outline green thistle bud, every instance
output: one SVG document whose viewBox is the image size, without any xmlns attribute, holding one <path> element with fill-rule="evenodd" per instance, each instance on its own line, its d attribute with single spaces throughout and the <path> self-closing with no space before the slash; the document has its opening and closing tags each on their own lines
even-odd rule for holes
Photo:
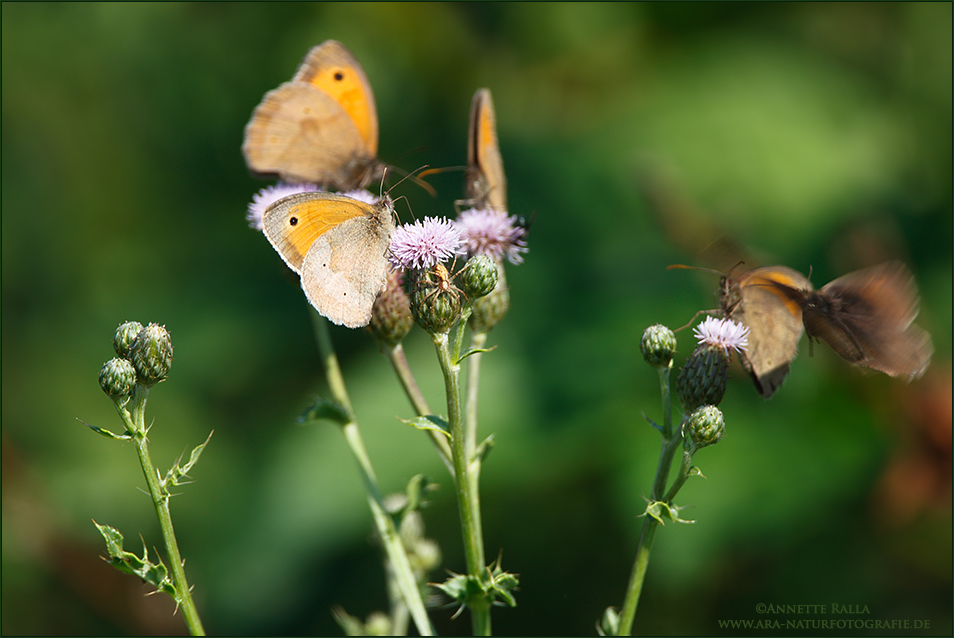
<svg viewBox="0 0 954 638">
<path fill-rule="evenodd" d="M 101 387 L 106 394 L 115 399 L 127 397 L 131 394 L 136 382 L 136 372 L 131 362 L 122 358 L 114 358 L 104 364 L 99 374 L 99 382 Z"/>
<path fill-rule="evenodd" d="M 461 289 L 472 302 L 491 293 L 496 287 L 498 279 L 497 266 L 493 260 L 485 255 L 477 255 L 469 260 L 466 266 L 460 274 Z"/>
<path fill-rule="evenodd" d="M 694 410 L 685 426 L 684 433 L 684 446 L 691 455 L 699 449 L 716 443 L 723 437 L 725 430 L 724 417 L 720 410 L 712 405 L 704 405 Z"/>
<path fill-rule="evenodd" d="M 116 353 L 121 357 L 128 358 L 129 349 L 138 334 L 144 327 L 139 322 L 133 321 L 122 323 L 116 330 L 113 337 L 113 346 Z"/>
<path fill-rule="evenodd" d="M 410 308 L 415 319 L 429 334 L 438 334 L 447 333 L 460 317 L 461 309 L 460 293 L 446 267 L 439 263 L 427 271 L 414 271 L 408 282 L 410 293 Z"/>
<path fill-rule="evenodd" d="M 389 270 L 387 288 L 376 300 L 372 310 L 372 317 L 367 329 L 373 335 L 375 339 L 391 347 L 396 346 L 408 333 L 413 323 L 409 300 L 402 284 L 403 270 Z"/>
<path fill-rule="evenodd" d="M 696 348 L 682 369 L 677 380 L 676 390 L 685 410 L 691 411 L 702 405 L 719 405 L 726 391 L 728 354 L 721 348 L 704 344 Z"/>
<path fill-rule="evenodd" d="M 670 368 L 673 356 L 676 349 L 676 339 L 674 333 L 666 326 L 657 324 L 645 329 L 641 339 L 640 348 L 645 361 L 652 366 L 659 368 Z"/>
<path fill-rule="evenodd" d="M 138 383 L 148 387 L 165 379 L 171 366 L 173 358 L 173 348 L 170 335 L 165 327 L 151 322 L 147 327 L 141 330 L 130 347 L 129 352 L 130 359 L 136 371 Z"/>
<path fill-rule="evenodd" d="M 506 314 L 510 306 L 509 290 L 506 280 L 503 264 L 499 262 L 495 264 L 497 272 L 497 283 L 495 288 L 488 294 L 474 301 L 471 317 L 467 323 L 473 331 L 486 333 L 498 323 Z"/>
</svg>

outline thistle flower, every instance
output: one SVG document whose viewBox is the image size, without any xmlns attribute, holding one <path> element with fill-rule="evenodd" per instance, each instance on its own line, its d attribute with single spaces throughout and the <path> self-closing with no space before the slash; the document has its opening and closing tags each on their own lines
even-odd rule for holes
<svg viewBox="0 0 954 638">
<path fill-rule="evenodd" d="M 701 344 L 716 348 L 721 348 L 727 357 L 730 353 L 729 350 L 741 351 L 747 347 L 748 341 L 749 328 L 743 325 L 727 319 L 718 319 L 711 316 L 694 328 L 694 334 Z"/>
<path fill-rule="evenodd" d="M 313 184 L 286 184 L 280 183 L 264 188 L 254 195 L 251 203 L 249 203 L 246 218 L 251 228 L 262 231 L 262 217 L 265 211 L 272 203 L 292 194 L 303 192 L 318 191 L 319 187 Z"/>
<path fill-rule="evenodd" d="M 677 393 L 686 411 L 691 411 L 702 405 L 716 406 L 721 402 L 726 389 L 727 375 L 727 366 L 731 350 L 739 351 L 747 346 L 748 329 L 730 320 L 709 317 L 693 331 L 700 343 L 682 369 L 677 380 Z"/>
<path fill-rule="evenodd" d="M 444 218 L 439 219 L 429 217 L 397 228 L 392 235 L 390 247 L 390 259 L 392 264 L 406 269 L 427 270 L 457 254 L 460 246 L 460 233 L 453 223 Z"/>
<path fill-rule="evenodd" d="M 461 213 L 455 223 L 460 233 L 465 255 L 470 256 L 482 254 L 500 262 L 505 256 L 512 264 L 522 263 L 521 253 L 525 253 L 528 249 L 524 238 L 526 229 L 518 225 L 516 217 L 510 217 L 506 213 L 489 209 L 469 209 Z"/>
</svg>

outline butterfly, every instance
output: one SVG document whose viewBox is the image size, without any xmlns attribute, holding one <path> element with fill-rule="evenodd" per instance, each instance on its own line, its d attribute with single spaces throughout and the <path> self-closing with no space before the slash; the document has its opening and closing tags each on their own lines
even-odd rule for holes
<svg viewBox="0 0 954 638">
<path fill-rule="evenodd" d="M 328 40 L 309 51 L 291 80 L 268 92 L 254 111 L 244 133 L 243 154 L 250 171 L 257 176 L 277 177 L 288 183 L 314 183 L 339 190 L 362 188 L 382 177 L 385 166 L 377 159 L 378 137 L 378 121 L 371 87 L 361 66 L 347 48 L 337 41 Z"/>
<path fill-rule="evenodd" d="M 723 276 L 721 304 L 726 316 L 749 327 L 749 346 L 740 359 L 762 397 L 769 398 L 780 387 L 797 352 L 797 344 L 804 329 L 811 342 L 823 340 L 838 354 L 849 362 L 896 377 L 918 378 L 925 372 L 933 352 L 930 335 L 912 322 L 918 314 L 919 301 L 916 284 L 908 268 L 898 260 L 846 274 L 815 291 L 803 274 L 784 266 L 770 266 L 746 271 L 737 277 Z"/>
<path fill-rule="evenodd" d="M 290 268 L 301 276 L 301 285 L 309 301 L 319 313 L 334 323 L 352 328 L 362 327 L 370 322 L 374 301 L 386 289 L 388 268 L 387 253 L 394 228 L 394 205 L 386 195 L 372 204 L 334 193 L 312 191 L 290 195 L 271 204 L 263 213 L 263 232 L 271 244 Z"/>
<path fill-rule="evenodd" d="M 465 180 L 465 190 L 469 204 L 478 209 L 490 208 L 499 211 L 507 211 L 507 201 L 506 180 L 497 137 L 495 112 L 490 90 L 482 87 L 475 94 L 472 101 L 468 133 L 468 162 Z"/>
</svg>

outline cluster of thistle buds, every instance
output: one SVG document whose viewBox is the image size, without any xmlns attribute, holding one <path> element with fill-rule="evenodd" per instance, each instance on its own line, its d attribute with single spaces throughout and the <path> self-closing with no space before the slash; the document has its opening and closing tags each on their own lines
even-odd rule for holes
<svg viewBox="0 0 954 638">
<path fill-rule="evenodd" d="M 118 356 L 105 363 L 99 374 L 99 383 L 104 392 L 117 402 L 123 402 L 130 396 L 137 385 L 148 388 L 165 379 L 169 372 L 173 358 L 173 348 L 170 335 L 164 326 L 152 323 L 144 327 L 137 321 L 121 323 L 113 335 L 113 347 Z"/>
<path fill-rule="evenodd" d="M 733 351 L 741 351 L 747 347 L 748 328 L 727 319 L 708 318 L 693 330 L 699 343 L 682 368 L 677 379 L 676 392 L 687 416 L 684 432 L 686 449 L 693 453 L 700 448 L 719 442 L 724 433 L 724 418 L 718 407 L 726 391 L 728 365 Z M 641 340 L 641 350 L 645 360 L 652 366 L 667 370 L 672 366 L 672 360 L 676 347 L 675 335 L 668 327 L 655 325 L 645 330 Z"/>
</svg>

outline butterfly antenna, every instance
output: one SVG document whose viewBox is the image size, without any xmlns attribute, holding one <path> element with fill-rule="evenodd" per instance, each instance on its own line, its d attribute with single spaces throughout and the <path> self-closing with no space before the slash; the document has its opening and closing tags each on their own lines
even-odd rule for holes
<svg viewBox="0 0 954 638">
<path fill-rule="evenodd" d="M 692 266 L 681 264 L 673 264 L 668 266 L 667 265 L 667 270 L 678 269 L 689 269 L 706 271 L 715 273 L 723 277 L 723 272 L 717 270 L 705 267 Z"/>
</svg>

